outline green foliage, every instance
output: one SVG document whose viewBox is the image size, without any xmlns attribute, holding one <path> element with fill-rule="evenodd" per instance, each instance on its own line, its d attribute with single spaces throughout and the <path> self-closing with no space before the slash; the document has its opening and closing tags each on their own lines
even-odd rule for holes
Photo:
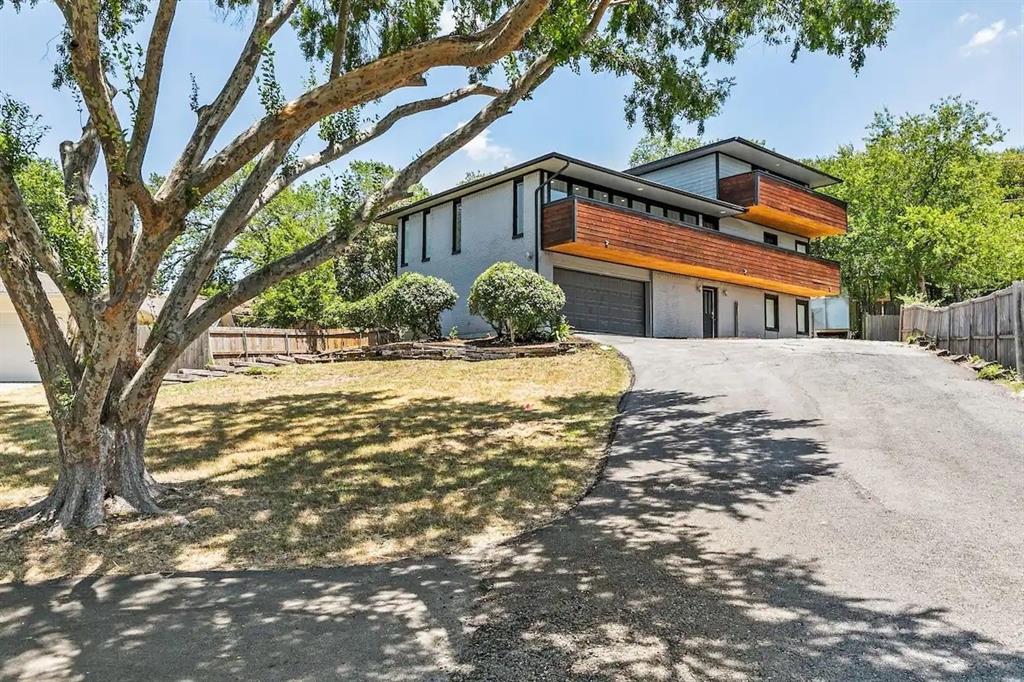
<svg viewBox="0 0 1024 682">
<path fill-rule="evenodd" d="M 1003 138 L 1002 130 L 989 113 L 979 111 L 974 103 L 955 97 L 940 101 L 926 114 L 908 114 L 898 118 L 886 111 L 877 114 L 868 129 L 864 151 L 844 146 L 832 157 L 814 162 L 826 171 L 843 178 L 844 182 L 825 190 L 849 203 L 849 234 L 826 239 L 814 245 L 818 253 L 841 262 L 844 286 L 852 297 L 865 302 L 915 293 L 923 299 L 959 300 L 999 288 L 1024 275 L 1024 221 L 1008 200 L 1016 189 L 1001 184 L 1014 176 L 1004 159 L 990 149 Z"/>
<path fill-rule="evenodd" d="M 471 287 L 468 299 L 470 313 L 481 316 L 493 327 L 500 337 L 515 342 L 550 334 L 561 326 L 560 313 L 565 304 L 565 296 L 560 287 L 533 271 L 510 262 L 501 262 L 491 266 L 478 277 Z"/>
<path fill-rule="evenodd" d="M 705 144 L 700 138 L 679 136 L 667 136 L 663 134 L 647 132 L 640 140 L 632 152 L 629 159 L 629 166 L 633 167 L 692 150 Z"/>
<path fill-rule="evenodd" d="M 453 286 L 441 279 L 417 273 L 407 272 L 389 282 L 377 292 L 359 301 L 339 303 L 333 311 L 338 324 L 362 331 L 377 328 L 385 329 L 400 336 L 408 336 L 414 339 L 427 338 L 441 338 L 440 315 L 454 306 L 458 298 Z"/>
<path fill-rule="evenodd" d="M 998 364 L 991 364 L 983 367 L 977 374 L 977 378 L 983 380 L 989 380 L 989 381 L 1003 378 L 1007 373 L 1006 369 Z"/>
<path fill-rule="evenodd" d="M 27 207 L 39 226 L 46 241 L 60 257 L 63 277 L 73 289 L 81 293 L 92 295 L 100 291 L 102 279 L 100 259 L 94 236 L 87 225 L 91 221 L 90 208 L 70 208 L 64 190 L 63 175 L 54 163 L 48 160 L 32 160 L 23 165 L 20 171 L 15 174 L 15 179 L 21 191 Z"/>
<path fill-rule="evenodd" d="M 35 158 L 35 151 L 47 128 L 40 123 L 41 116 L 32 114 L 27 105 L 10 97 L 5 93 L 0 92 L 0 162 L 15 173 L 22 169 Z"/>
</svg>

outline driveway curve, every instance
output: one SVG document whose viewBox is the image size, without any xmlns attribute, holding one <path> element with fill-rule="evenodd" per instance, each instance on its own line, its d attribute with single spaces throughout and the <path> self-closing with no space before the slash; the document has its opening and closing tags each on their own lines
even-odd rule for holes
<svg viewBox="0 0 1024 682">
<path fill-rule="evenodd" d="M 312 571 L 207 573 L 96 579 L 31 586 L 0 585 L 0 679 L 126 679 L 565 680 L 1024 680 L 1024 401 L 921 349 L 895 344 L 816 340 L 677 340 L 595 337 L 626 354 L 637 373 L 601 480 L 575 510 L 552 524 L 481 555 Z"/>
</svg>

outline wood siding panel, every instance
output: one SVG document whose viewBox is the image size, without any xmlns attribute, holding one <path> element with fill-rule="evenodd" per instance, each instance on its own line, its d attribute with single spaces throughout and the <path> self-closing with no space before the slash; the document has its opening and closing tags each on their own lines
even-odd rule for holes
<svg viewBox="0 0 1024 682">
<path fill-rule="evenodd" d="M 573 201 L 560 201 L 544 208 L 542 238 L 542 248 L 546 249 L 559 244 L 574 241 Z"/>
<path fill-rule="evenodd" d="M 709 230 L 687 227 L 632 211 L 591 201 L 577 199 L 565 201 L 545 207 L 542 231 L 545 248 L 611 262 L 617 262 L 669 272 L 674 272 L 802 295 L 829 295 L 839 292 L 839 269 L 837 264 L 789 252 L 739 238 L 734 238 Z M 575 239 L 564 240 L 564 203 L 576 205 Z"/>
<path fill-rule="evenodd" d="M 847 212 L 844 205 L 813 191 L 761 172 L 750 172 L 721 179 L 719 185 L 719 199 L 749 208 L 742 218 L 810 237 L 844 233 L 847 229 Z"/>
</svg>

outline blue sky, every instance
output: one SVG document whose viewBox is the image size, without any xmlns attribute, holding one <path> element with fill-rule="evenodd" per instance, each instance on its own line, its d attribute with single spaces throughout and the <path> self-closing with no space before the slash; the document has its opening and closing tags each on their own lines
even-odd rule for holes
<svg viewBox="0 0 1024 682">
<path fill-rule="evenodd" d="M 943 96 L 961 94 L 995 115 L 1008 132 L 1004 146 L 1024 146 L 1024 1 L 948 2 L 919 0 L 900 2 L 901 11 L 886 48 L 870 52 L 865 67 L 856 75 L 845 61 L 819 54 L 803 54 L 791 64 L 788 49 L 752 44 L 744 48 L 735 64 L 716 66 L 715 75 L 733 75 L 737 82 L 720 115 L 706 123 L 706 139 L 736 136 L 765 139 L 772 148 L 797 158 L 827 154 L 843 143 L 859 143 L 874 111 L 887 107 L 896 113 L 922 111 Z M 491 171 L 554 150 L 620 169 L 643 131 L 624 124 L 622 102 L 630 83 L 610 76 L 562 71 L 474 142 L 435 169 L 425 181 L 434 192 L 456 183 L 469 170 Z M 183 1 L 169 48 L 156 131 L 147 160 L 147 171 L 166 171 L 192 128 L 195 119 L 188 107 L 190 72 L 196 75 L 202 102 L 211 99 L 234 61 L 251 19 L 218 17 L 206 0 Z M 44 4 L 16 15 L 8 4 L 0 13 L 0 89 L 31 105 L 51 128 L 40 152 L 53 156 L 60 140 L 76 136 L 83 120 L 68 93 L 51 90 L 49 83 L 61 18 L 52 6 Z M 384 138 L 362 148 L 356 158 L 372 158 L 399 165 L 471 115 L 484 102 L 479 98 L 405 121 Z M 289 97 L 299 93 L 309 68 L 294 52 L 290 39 L 277 43 L 279 77 Z M 429 88 L 407 89 L 402 98 L 417 98 L 462 85 L 462 77 L 456 69 L 428 73 Z M 263 113 L 254 93 L 249 94 L 220 139 L 221 144 Z M 380 105 L 385 109 L 399 100 L 392 95 Z M 304 145 L 311 150 L 317 142 L 311 134 Z"/>
</svg>

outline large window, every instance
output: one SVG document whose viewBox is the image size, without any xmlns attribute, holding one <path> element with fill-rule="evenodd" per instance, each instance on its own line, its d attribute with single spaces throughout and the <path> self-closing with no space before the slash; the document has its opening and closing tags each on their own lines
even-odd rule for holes
<svg viewBox="0 0 1024 682">
<path fill-rule="evenodd" d="M 568 195 L 568 185 L 565 180 L 555 179 L 549 183 L 548 195 L 549 201 L 553 201 L 564 198 Z"/>
<path fill-rule="evenodd" d="M 778 235 L 768 232 L 763 232 L 763 239 L 764 243 L 771 245 L 778 246 Z"/>
<path fill-rule="evenodd" d="M 523 179 L 519 178 L 513 181 L 513 238 L 518 238 L 523 237 L 524 233 L 525 211 L 525 193 Z"/>
<path fill-rule="evenodd" d="M 452 225 L 452 254 L 458 254 L 461 252 L 462 232 L 462 208 L 461 199 L 457 199 L 453 202 Z"/>
<path fill-rule="evenodd" d="M 796 300 L 796 330 L 798 335 L 809 335 L 809 304 L 807 300 Z"/>
<path fill-rule="evenodd" d="M 805 241 L 797 240 L 795 243 L 795 250 L 800 253 L 807 254 L 809 250 L 809 243 Z"/>
<path fill-rule="evenodd" d="M 422 228 L 421 251 L 421 258 L 422 262 L 428 262 L 430 261 L 428 249 L 428 221 L 429 209 L 423 211 L 422 218 Z"/>
<path fill-rule="evenodd" d="M 779 304 L 777 295 L 765 294 L 764 301 L 765 331 L 779 331 L 779 315 Z"/>
<path fill-rule="evenodd" d="M 408 217 L 401 218 L 399 239 L 400 243 L 400 267 L 408 267 L 407 256 L 407 229 Z"/>
</svg>

